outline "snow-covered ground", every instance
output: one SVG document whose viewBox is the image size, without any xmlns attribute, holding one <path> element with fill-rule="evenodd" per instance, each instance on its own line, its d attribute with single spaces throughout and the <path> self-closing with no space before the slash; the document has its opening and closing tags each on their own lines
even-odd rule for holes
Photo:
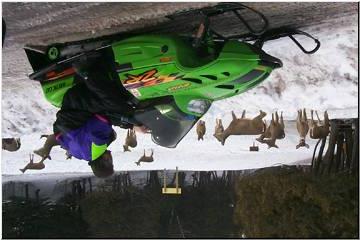
<svg viewBox="0 0 360 240">
<path fill-rule="evenodd" d="M 278 149 L 272 148 L 268 150 L 266 145 L 259 145 L 259 152 L 250 152 L 249 148 L 255 140 L 256 136 L 230 136 L 223 147 L 212 135 L 214 127 L 214 122 L 209 122 L 207 132 L 203 141 L 197 141 L 197 136 L 194 128 L 175 149 L 169 149 L 158 146 L 153 143 L 150 135 L 138 135 L 138 146 L 130 152 L 123 152 L 122 145 L 124 142 L 126 131 L 116 127 L 118 138 L 110 147 L 113 155 L 114 170 L 151 170 L 174 169 L 178 166 L 179 170 L 235 170 L 260 168 L 285 164 L 292 164 L 297 163 L 306 164 L 310 164 L 313 151 L 316 141 L 309 139 L 308 143 L 312 148 L 306 149 L 299 148 L 297 151 L 295 147 L 298 143 L 298 136 L 294 122 L 286 122 L 286 139 L 277 141 Z M 3 159 L 2 166 L 3 174 L 22 174 L 18 169 L 25 166 L 29 160 L 29 153 L 33 150 L 38 148 L 45 142 L 38 140 L 39 134 L 33 134 L 24 136 L 21 149 L 15 153 L 3 152 Z M 29 170 L 24 174 L 41 174 L 45 172 L 61 173 L 84 172 L 92 172 L 85 161 L 75 159 L 66 160 L 64 149 L 58 147 L 53 149 L 52 155 L 52 160 L 46 160 L 46 168 L 40 171 L 34 170 Z M 154 149 L 154 162 L 150 163 L 142 163 L 138 166 L 134 163 L 140 158 L 145 148 L 147 155 Z M 40 156 L 35 159 L 39 160 Z"/>
<path fill-rule="evenodd" d="M 296 110 L 300 108 L 315 109 L 320 111 L 320 117 L 323 110 L 328 110 L 330 118 L 346 118 L 358 116 L 358 29 L 356 16 L 350 16 L 307 29 L 303 29 L 312 34 L 320 40 L 322 45 L 319 51 L 312 55 L 305 55 L 288 38 L 267 43 L 264 48 L 269 54 L 281 59 L 284 65 L 282 69 L 277 69 L 259 86 L 243 94 L 215 103 L 203 118 L 207 125 L 207 133 L 203 142 L 197 142 L 194 129 L 186 136 L 176 149 L 168 149 L 156 146 L 151 140 L 149 135 L 138 135 L 138 147 L 131 152 L 123 153 L 122 146 L 125 136 L 125 130 L 117 129 L 118 138 L 110 148 L 113 152 L 115 170 L 124 170 L 174 169 L 177 165 L 181 170 L 250 169 L 266 167 L 282 164 L 309 164 L 316 140 L 308 140 L 311 149 L 294 149 L 299 139 L 293 122 L 286 122 L 286 138 L 277 142 L 279 149 L 269 149 L 264 145 L 260 145 L 260 152 L 249 152 L 249 148 L 256 136 L 240 136 L 230 137 L 224 147 L 211 136 L 214 130 L 215 118 L 222 118 L 225 128 L 230 121 L 232 109 L 239 115 L 243 109 L 247 109 L 247 116 L 255 116 L 260 109 L 268 113 L 267 120 L 271 116 L 271 112 L 278 110 L 284 112 L 284 118 L 288 120 L 294 120 L 296 116 Z M 2 174 L 22 174 L 18 169 L 28 163 L 28 154 L 42 145 L 43 141 L 39 139 L 40 134 L 47 133 L 51 131 L 57 110 L 44 100 L 39 86 L 31 81 L 26 81 L 26 87 L 24 83 L 25 75 L 32 71 L 28 66 L 29 72 L 23 73 L 24 77 L 20 79 L 3 79 L 2 94 L 2 137 L 20 136 L 22 141 L 21 150 L 13 153 L 2 151 Z M 62 149 L 54 149 L 52 156 L 54 160 L 46 162 L 46 169 L 39 171 L 29 171 L 24 174 L 83 172 L 91 171 L 86 162 L 74 159 L 66 160 Z M 151 148 L 154 149 L 154 163 L 143 163 L 138 167 L 134 163 L 142 154 L 145 148 L 149 154 Z"/>
</svg>

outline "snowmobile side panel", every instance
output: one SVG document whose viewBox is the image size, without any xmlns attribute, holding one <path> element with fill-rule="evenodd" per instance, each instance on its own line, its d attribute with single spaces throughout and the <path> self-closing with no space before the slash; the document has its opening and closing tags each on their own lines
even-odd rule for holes
<svg viewBox="0 0 360 240">
<path fill-rule="evenodd" d="M 173 96 L 180 109 L 186 113 L 200 116 L 200 114 L 195 112 L 189 111 L 188 105 L 192 99 L 201 99 L 207 102 L 210 102 L 239 94 L 261 83 L 272 70 L 272 66 L 263 64 L 262 61 L 261 51 L 255 52 L 249 44 L 236 41 L 229 41 L 224 45 L 220 54 L 216 56 L 201 58 L 197 55 L 191 46 L 182 39 L 171 36 L 154 36 L 139 36 L 118 42 L 112 46 L 113 48 L 116 63 L 119 67 L 118 71 L 120 80 L 127 90 L 131 92 L 140 101 L 157 97 L 167 96 L 168 95 Z M 128 70 L 120 69 L 120 66 L 128 66 Z"/>
<path fill-rule="evenodd" d="M 48 102 L 49 102 L 56 107 L 61 107 L 63 98 L 66 92 L 73 86 L 74 86 L 74 78 L 75 77 L 71 76 L 70 77 L 62 78 L 54 81 L 42 83 L 42 87 L 44 95 Z"/>
</svg>

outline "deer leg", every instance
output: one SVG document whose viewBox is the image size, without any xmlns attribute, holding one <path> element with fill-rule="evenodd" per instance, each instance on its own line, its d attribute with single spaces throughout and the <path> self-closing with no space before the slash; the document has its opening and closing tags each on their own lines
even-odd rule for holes
<svg viewBox="0 0 360 240">
<path fill-rule="evenodd" d="M 284 123 L 283 116 L 283 112 L 281 112 L 280 119 L 280 123 L 283 128 L 284 128 Z"/>
<path fill-rule="evenodd" d="M 315 125 L 315 124 L 313 116 L 313 110 L 311 110 L 311 118 L 310 122 L 313 128 Z"/>
<path fill-rule="evenodd" d="M 306 122 L 307 122 L 307 117 L 306 110 L 304 107 L 303 112 L 303 121 Z"/>
<path fill-rule="evenodd" d="M 42 157 L 43 158 L 49 158 L 51 160 L 50 154 L 51 150 L 54 146 L 60 145 L 57 141 L 54 134 L 48 136 L 42 148 L 38 149 L 39 150 L 34 150 L 34 153 Z"/>
<path fill-rule="evenodd" d="M 279 118 L 277 110 L 275 113 L 275 119 L 276 123 L 279 123 Z"/>
<path fill-rule="evenodd" d="M 34 156 L 33 154 L 29 154 L 30 160 L 30 164 L 32 165 L 33 164 L 33 160 Z"/>
<path fill-rule="evenodd" d="M 322 124 L 322 123 L 320 119 L 317 111 L 315 111 L 319 124 L 323 125 Z"/>
<path fill-rule="evenodd" d="M 324 126 L 329 127 L 329 117 L 327 111 L 325 111 L 324 114 Z"/>
<path fill-rule="evenodd" d="M 236 120 L 237 118 L 233 110 L 232 112 L 232 116 L 233 120 Z"/>
</svg>

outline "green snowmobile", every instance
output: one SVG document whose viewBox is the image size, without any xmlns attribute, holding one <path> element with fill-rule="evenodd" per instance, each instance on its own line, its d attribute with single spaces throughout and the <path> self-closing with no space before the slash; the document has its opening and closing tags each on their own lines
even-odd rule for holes
<svg viewBox="0 0 360 240">
<path fill-rule="evenodd" d="M 153 141 L 159 145 L 166 147 L 174 148 L 201 117 L 207 112 L 213 101 L 219 100 L 240 94 L 256 86 L 266 79 L 273 70 L 282 66 L 281 60 L 269 55 L 262 50 L 264 42 L 286 36 L 290 37 L 305 54 L 312 54 L 320 48 L 320 42 L 305 32 L 288 28 L 267 30 L 268 22 L 264 15 L 252 9 L 241 4 L 229 3 L 223 3 L 215 6 L 175 14 L 168 17 L 172 19 L 189 15 L 199 15 L 202 19 L 196 33 L 191 36 L 183 36 L 168 34 L 147 34 L 131 36 L 123 34 L 75 42 L 56 44 L 44 47 L 34 46 L 26 46 L 25 50 L 34 71 L 29 77 L 33 80 L 40 81 L 44 93 L 47 100 L 56 107 L 61 107 L 62 99 L 67 90 L 76 84 L 74 80 L 75 73 L 74 64 L 89 57 L 94 56 L 103 48 L 111 48 L 115 57 L 116 70 L 122 84 L 134 97 L 133 103 L 136 109 L 134 117 L 137 121 L 141 122 L 151 130 Z M 212 29 L 210 25 L 211 18 L 218 15 L 233 13 L 244 25 L 249 32 L 236 36 L 224 36 Z M 255 30 L 245 19 L 241 14 L 243 10 L 250 10 L 259 17 L 262 24 L 261 28 Z M 307 36 L 315 41 L 315 47 L 308 52 L 293 36 L 297 34 Z"/>
</svg>

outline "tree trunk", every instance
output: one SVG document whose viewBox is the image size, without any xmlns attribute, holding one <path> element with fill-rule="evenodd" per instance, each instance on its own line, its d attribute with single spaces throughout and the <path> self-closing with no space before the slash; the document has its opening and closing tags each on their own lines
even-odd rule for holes
<svg viewBox="0 0 360 240">
<path fill-rule="evenodd" d="M 332 166 L 334 157 L 334 152 L 337 138 L 338 132 L 338 128 L 335 122 L 331 120 L 330 124 L 331 128 L 329 142 L 329 146 L 327 151 L 325 155 L 326 157 L 326 162 L 328 166 L 328 173 L 332 172 L 331 171 Z"/>
<path fill-rule="evenodd" d="M 353 143 L 352 156 L 352 161 L 351 159 L 352 165 L 352 172 L 358 175 L 359 171 L 359 155 L 358 157 L 359 151 L 359 125 L 358 119 L 355 119 L 354 122 L 355 126 L 355 130 Z"/>
<path fill-rule="evenodd" d="M 317 160 L 315 166 L 315 174 L 318 174 L 319 173 L 322 161 L 322 156 L 326 141 L 326 138 L 323 138 L 321 144 Z"/>
<path fill-rule="evenodd" d="M 315 169 L 316 165 L 316 156 L 315 158 L 316 154 L 316 151 L 318 146 L 321 141 L 321 139 L 319 139 L 315 146 L 312 159 L 311 168 L 311 169 Z"/>
<path fill-rule="evenodd" d="M 337 137 L 337 143 L 336 154 L 335 171 L 333 172 L 338 172 L 342 157 L 343 153 L 343 149 L 344 137 L 343 133 L 339 133 Z"/>
</svg>

